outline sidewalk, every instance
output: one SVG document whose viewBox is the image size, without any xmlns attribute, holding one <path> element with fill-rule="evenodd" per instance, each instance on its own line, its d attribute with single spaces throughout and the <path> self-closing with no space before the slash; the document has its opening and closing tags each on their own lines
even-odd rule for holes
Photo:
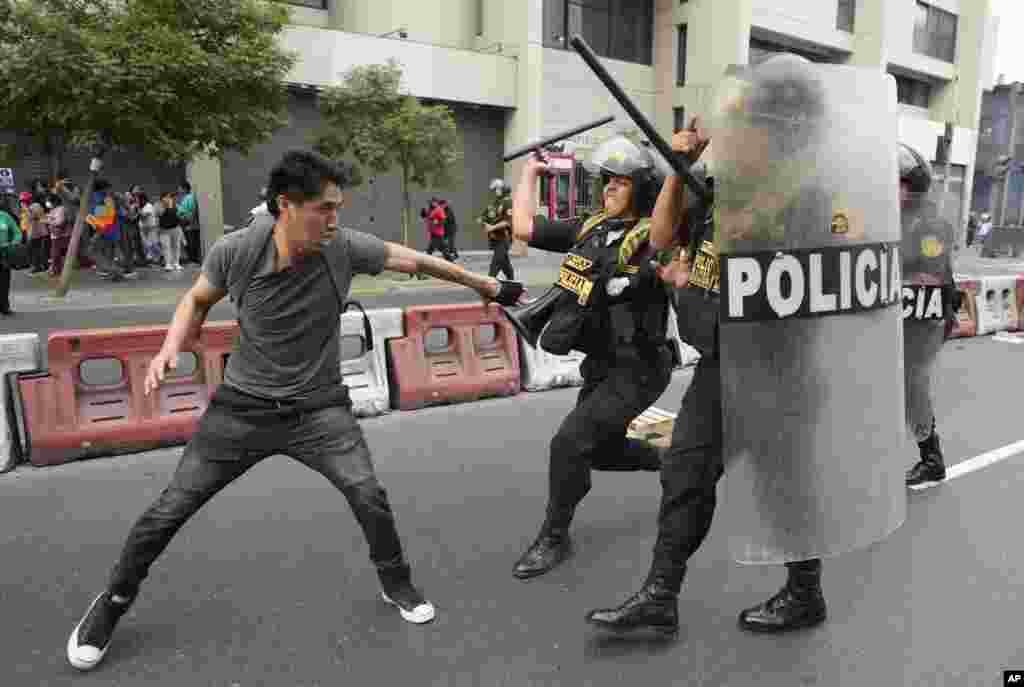
<svg viewBox="0 0 1024 687">
<path fill-rule="evenodd" d="M 15 311 L 30 312 L 169 304 L 175 304 L 198 276 L 199 265 L 190 264 L 179 272 L 167 272 L 160 268 L 138 268 L 136 278 L 115 282 L 100 277 L 91 269 L 78 271 L 73 277 L 71 287 L 65 298 L 54 296 L 57 281 L 44 274 L 33 275 L 27 270 L 14 272 L 12 276 L 11 303 Z M 412 279 L 406 275 L 390 271 L 374 277 L 359 274 L 352 282 L 351 293 L 353 297 L 384 294 L 410 290 L 464 288 L 436 279 Z M 561 256 L 531 249 L 529 256 L 512 258 L 517 279 L 533 290 L 548 287 L 556 277 Z M 465 251 L 456 263 L 471 271 L 486 275 L 490 262 L 490 251 Z"/>
</svg>

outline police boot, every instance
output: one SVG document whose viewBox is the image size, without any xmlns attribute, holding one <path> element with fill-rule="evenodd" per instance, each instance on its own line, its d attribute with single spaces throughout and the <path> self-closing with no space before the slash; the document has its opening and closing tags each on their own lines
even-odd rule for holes
<svg viewBox="0 0 1024 687">
<path fill-rule="evenodd" d="M 776 633 L 818 625 L 826 620 L 826 606 L 820 586 L 821 564 L 820 558 L 787 564 L 788 576 L 787 582 L 779 592 L 761 604 L 745 610 L 740 614 L 739 623 L 742 629 L 755 632 Z"/>
<path fill-rule="evenodd" d="M 565 525 L 551 523 L 550 519 L 546 521 L 536 539 L 515 564 L 513 573 L 516 578 L 523 579 L 528 579 L 545 574 L 567 559 L 572 553 L 571 541 L 568 532 L 568 524 L 570 518 L 565 520 Z"/>
<path fill-rule="evenodd" d="M 677 596 L 680 584 L 664 575 L 652 574 L 638 591 L 617 607 L 590 611 L 585 618 L 587 622 L 600 628 L 613 632 L 652 631 L 660 635 L 667 636 L 675 635 L 679 628 Z"/>
<path fill-rule="evenodd" d="M 918 443 L 920 454 L 920 461 L 906 473 L 906 484 L 908 488 L 915 490 L 921 490 L 940 483 L 946 478 L 946 472 L 943 455 L 941 451 L 939 439 L 933 430 L 927 439 Z"/>
</svg>

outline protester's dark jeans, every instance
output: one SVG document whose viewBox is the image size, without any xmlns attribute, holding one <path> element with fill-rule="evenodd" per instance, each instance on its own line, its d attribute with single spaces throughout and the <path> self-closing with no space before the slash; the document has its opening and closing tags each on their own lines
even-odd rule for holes
<svg viewBox="0 0 1024 687">
<path fill-rule="evenodd" d="M 276 454 L 284 454 L 319 472 L 344 494 L 368 541 L 371 558 L 384 585 L 409 580 L 409 573 L 386 492 L 377 481 L 368 447 L 349 406 L 333 406 L 305 413 L 262 411 L 255 416 L 245 414 L 238 392 L 222 386 L 214 396 L 195 433 L 186 448 L 171 482 L 133 526 L 111 577 L 110 590 L 117 595 L 133 598 L 153 563 L 169 544 L 176 533 L 209 499 L 263 459 Z"/>
</svg>

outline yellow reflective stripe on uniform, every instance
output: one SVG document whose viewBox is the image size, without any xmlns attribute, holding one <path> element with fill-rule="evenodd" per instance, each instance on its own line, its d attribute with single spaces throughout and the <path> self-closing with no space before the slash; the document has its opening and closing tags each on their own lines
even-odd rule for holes
<svg viewBox="0 0 1024 687">
<path fill-rule="evenodd" d="M 618 264 L 620 269 L 628 265 L 637 251 L 645 242 L 649 240 L 651 223 L 649 218 L 643 218 L 628 232 L 620 245 L 618 259 Z"/>
<path fill-rule="evenodd" d="M 576 240 L 578 243 L 588 232 L 607 218 L 607 213 L 602 211 L 586 220 L 577 235 Z"/>
</svg>

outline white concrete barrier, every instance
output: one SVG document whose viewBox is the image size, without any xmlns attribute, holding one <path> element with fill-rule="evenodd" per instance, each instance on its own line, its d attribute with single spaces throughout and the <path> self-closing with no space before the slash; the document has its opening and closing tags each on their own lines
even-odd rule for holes
<svg viewBox="0 0 1024 687">
<path fill-rule="evenodd" d="M 0 396 L 0 453 L 0 474 L 12 469 L 23 456 L 17 447 L 24 448 L 23 416 L 15 386 L 12 394 L 5 381 Z M 7 373 L 37 370 L 41 364 L 41 354 L 38 334 L 32 333 L 0 335 L 0 380 L 6 380 Z"/>
<path fill-rule="evenodd" d="M 390 390 L 388 377 L 386 340 L 404 336 L 403 312 L 402 308 L 386 308 L 366 311 L 372 331 L 373 350 L 369 352 L 365 336 L 363 314 L 357 309 L 351 309 L 343 314 L 340 321 L 342 355 L 341 370 L 343 381 L 349 388 L 355 415 L 361 417 L 381 415 L 390 411 Z"/>
<path fill-rule="evenodd" d="M 978 318 L 978 335 L 984 335 L 999 332 L 1017 330 L 1019 322 L 1017 303 L 1017 277 L 1013 275 L 980 277 L 980 286 L 976 297 Z"/>
</svg>

